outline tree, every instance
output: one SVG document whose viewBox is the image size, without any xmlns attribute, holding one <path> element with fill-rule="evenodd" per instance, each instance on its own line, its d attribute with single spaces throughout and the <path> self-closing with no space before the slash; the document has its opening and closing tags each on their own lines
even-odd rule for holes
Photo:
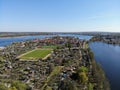
<svg viewBox="0 0 120 90">
<path fill-rule="evenodd" d="M 0 90 L 7 90 L 7 86 L 6 88 L 5 86 L 0 84 Z"/>
<path fill-rule="evenodd" d="M 62 81 L 60 86 L 59 89 L 60 90 L 78 90 L 76 86 L 74 85 L 76 84 L 69 80 L 65 80 L 63 81 Z"/>
<path fill-rule="evenodd" d="M 72 47 L 70 43 L 68 43 L 68 47 L 70 51 L 71 46 Z"/>
<path fill-rule="evenodd" d="M 64 45 L 69 48 L 69 51 L 72 46 L 70 43 L 67 43 Z"/>
<path fill-rule="evenodd" d="M 89 53 L 91 61 L 93 58 L 94 60 L 94 56 L 93 52 L 90 51 Z"/>
<path fill-rule="evenodd" d="M 50 63 L 49 69 L 49 73 L 52 72 L 52 71 L 54 68 L 55 67 L 53 63 Z"/>
<path fill-rule="evenodd" d="M 94 87 L 92 83 L 89 83 L 88 90 L 93 90 L 93 86 Z"/>
<path fill-rule="evenodd" d="M 83 66 L 81 68 L 80 66 L 77 70 L 78 81 L 82 83 L 86 83 L 88 80 L 88 78 L 86 74 L 88 72 L 88 68 Z"/>
<path fill-rule="evenodd" d="M 78 68 L 77 71 L 78 73 L 82 72 L 86 72 L 87 73 L 88 72 L 88 68 L 83 66 L 82 66 Z"/>
<path fill-rule="evenodd" d="M 17 90 L 16 87 L 11 87 L 9 88 L 7 89 L 9 90 Z"/>
<path fill-rule="evenodd" d="M 85 72 L 80 72 L 82 73 L 79 73 L 80 80 L 82 83 L 86 83 L 88 80 L 88 78 Z"/>
<path fill-rule="evenodd" d="M 12 87 L 14 87 L 18 90 L 26 90 L 27 87 L 26 84 L 23 83 L 18 81 L 12 81 L 11 86 Z"/>
</svg>

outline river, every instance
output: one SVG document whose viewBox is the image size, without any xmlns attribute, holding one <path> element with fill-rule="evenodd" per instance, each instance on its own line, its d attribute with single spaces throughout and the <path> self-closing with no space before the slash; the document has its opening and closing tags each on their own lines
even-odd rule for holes
<svg viewBox="0 0 120 90">
<path fill-rule="evenodd" d="M 38 38 L 40 39 L 48 37 L 58 36 L 56 35 L 39 35 L 37 36 L 28 36 L 14 37 L 0 38 L 0 47 L 4 47 L 11 44 L 15 42 L 19 42 L 23 41 L 30 40 Z M 91 36 L 78 35 L 72 34 L 57 34 L 60 36 L 72 36 L 77 37 L 81 39 L 89 40 L 91 37 Z"/>
<path fill-rule="evenodd" d="M 120 46 L 116 45 L 116 46 L 100 42 L 93 42 L 95 43 L 90 43 L 90 47 L 92 50 L 94 54 L 95 60 L 100 64 L 103 69 L 105 73 L 107 78 L 108 78 L 109 82 L 110 82 L 111 90 L 120 90 L 120 70 L 119 72 L 120 68 Z"/>
<path fill-rule="evenodd" d="M 101 66 L 105 72 L 106 76 L 110 82 L 111 88 L 111 90 L 120 90 L 120 70 L 119 72 L 120 68 L 120 46 L 116 46 L 108 44 L 107 44 L 100 42 L 93 42 L 95 43 L 90 43 L 89 45 L 93 52 L 95 57 L 95 59 Z M 0 38 L 0 47 L 3 47 L 9 45 L 14 42 L 18 42 L 27 40 L 31 40 L 37 38 L 41 39 L 47 37 L 53 37 L 53 35 L 41 35 L 39 36 L 24 36 L 20 37 L 4 38 Z M 89 40 L 92 37 L 90 36 L 77 35 L 73 34 L 60 34 L 60 36 L 72 36 L 77 37 L 81 39 Z"/>
</svg>

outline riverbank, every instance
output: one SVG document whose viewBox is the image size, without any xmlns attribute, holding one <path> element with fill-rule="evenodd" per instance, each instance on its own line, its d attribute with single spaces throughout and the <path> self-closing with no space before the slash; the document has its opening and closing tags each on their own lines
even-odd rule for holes
<svg viewBox="0 0 120 90">
<path fill-rule="evenodd" d="M 45 35 L 56 35 L 54 33 L 50 32 L 0 32 L 0 38 L 8 38 L 12 37 L 10 38 L 14 37 L 27 36 L 32 36 Z"/>
</svg>

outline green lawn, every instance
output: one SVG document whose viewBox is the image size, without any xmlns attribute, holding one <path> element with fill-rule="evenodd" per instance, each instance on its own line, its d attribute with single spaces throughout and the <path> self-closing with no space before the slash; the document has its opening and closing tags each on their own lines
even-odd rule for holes
<svg viewBox="0 0 120 90">
<path fill-rule="evenodd" d="M 37 50 L 30 51 L 24 54 L 19 57 L 21 59 L 34 59 L 43 58 L 47 56 L 47 55 L 51 53 L 52 49 L 35 49 Z"/>
</svg>

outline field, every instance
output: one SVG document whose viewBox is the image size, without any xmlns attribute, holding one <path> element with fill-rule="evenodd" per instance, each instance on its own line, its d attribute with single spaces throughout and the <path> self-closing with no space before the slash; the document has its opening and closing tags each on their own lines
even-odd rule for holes
<svg viewBox="0 0 120 90">
<path fill-rule="evenodd" d="M 30 51 L 26 53 L 25 53 L 18 57 L 19 58 L 23 60 L 30 60 L 28 59 L 32 60 L 39 59 L 39 58 L 43 59 L 49 55 L 52 51 L 52 49 L 37 49 Z"/>
</svg>

